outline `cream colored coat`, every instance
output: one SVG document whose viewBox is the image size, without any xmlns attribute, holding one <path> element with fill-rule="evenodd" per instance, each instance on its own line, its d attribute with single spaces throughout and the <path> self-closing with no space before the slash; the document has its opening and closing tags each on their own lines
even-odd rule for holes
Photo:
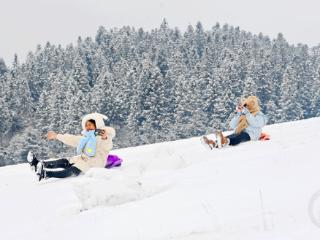
<svg viewBox="0 0 320 240">
<path fill-rule="evenodd" d="M 96 136 L 97 145 L 96 146 L 96 153 L 94 157 L 89 157 L 84 154 L 74 156 L 69 159 L 69 163 L 74 163 L 74 166 L 81 170 L 83 172 L 87 172 L 90 168 L 95 167 L 99 167 L 104 168 L 106 164 L 106 159 L 113 145 L 112 140 L 115 136 L 115 130 L 110 127 L 99 127 L 107 132 L 107 139 L 102 139 L 101 136 Z M 76 148 L 77 147 L 82 136 L 81 135 L 63 134 L 57 134 L 57 139 L 65 144 Z"/>
</svg>

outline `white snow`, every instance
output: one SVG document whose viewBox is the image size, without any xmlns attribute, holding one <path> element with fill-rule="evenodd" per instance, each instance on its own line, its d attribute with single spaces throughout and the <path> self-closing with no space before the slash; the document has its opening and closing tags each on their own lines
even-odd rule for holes
<svg viewBox="0 0 320 240">
<path fill-rule="evenodd" d="M 320 195 L 313 195 L 320 190 L 320 160 L 319 156 L 320 138 L 320 117 L 306 120 L 267 126 L 264 130 L 271 135 L 271 141 L 245 143 L 238 146 L 209 151 L 200 144 L 199 138 L 195 138 L 112 151 L 124 159 L 123 167 L 115 169 L 93 169 L 84 176 L 62 180 L 54 179 L 38 182 L 26 163 L 0 168 L 0 237 L 5 240 L 40 239 L 54 240 L 73 239 L 115 240 L 120 239 L 174 239 L 178 240 L 205 239 L 215 239 L 232 240 L 238 239 L 311 240 L 320 238 Z"/>
</svg>

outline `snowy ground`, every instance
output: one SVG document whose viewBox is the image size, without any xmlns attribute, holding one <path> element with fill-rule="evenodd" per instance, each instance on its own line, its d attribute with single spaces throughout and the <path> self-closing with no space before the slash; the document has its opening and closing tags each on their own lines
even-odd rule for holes
<svg viewBox="0 0 320 240">
<path fill-rule="evenodd" d="M 122 168 L 109 170 L 96 169 L 81 177 L 62 180 L 53 179 L 37 183 L 34 175 L 25 164 L 0 168 L 0 237 L 5 240 L 75 239 L 79 240 L 86 239 L 102 240 L 135 239 L 164 239 L 187 240 L 198 239 L 248 240 L 255 239 L 264 240 L 268 239 L 277 240 L 320 239 L 320 197 L 314 196 L 320 189 L 320 117 L 307 120 L 268 126 L 263 130 L 271 134 L 272 140 L 264 142 L 251 142 L 219 150 L 208 151 L 202 146 L 197 138 L 118 150 L 113 152 L 124 158 L 125 163 Z"/>
</svg>

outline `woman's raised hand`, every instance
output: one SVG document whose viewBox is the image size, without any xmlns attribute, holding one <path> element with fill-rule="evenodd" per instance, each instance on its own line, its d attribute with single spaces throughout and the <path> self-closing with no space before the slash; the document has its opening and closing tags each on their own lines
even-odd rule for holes
<svg viewBox="0 0 320 240">
<path fill-rule="evenodd" d="M 107 131 L 103 130 L 102 129 L 102 133 L 101 138 L 105 140 L 107 139 Z"/>
<path fill-rule="evenodd" d="M 53 131 L 49 131 L 47 134 L 47 139 L 50 140 L 55 140 L 57 137 L 57 133 L 56 133 Z"/>
<path fill-rule="evenodd" d="M 243 107 L 243 106 L 240 102 L 236 107 L 236 112 L 240 113 L 241 111 L 242 113 Z"/>
</svg>

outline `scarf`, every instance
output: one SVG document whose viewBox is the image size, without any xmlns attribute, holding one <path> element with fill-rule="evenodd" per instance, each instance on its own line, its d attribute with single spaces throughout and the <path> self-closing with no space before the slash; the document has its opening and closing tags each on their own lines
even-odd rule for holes
<svg viewBox="0 0 320 240">
<path fill-rule="evenodd" d="M 76 151 L 78 155 L 79 155 L 83 153 L 88 156 L 91 157 L 95 156 L 96 150 L 96 139 L 95 130 L 91 130 L 89 131 L 83 130 L 82 133 L 83 137 L 81 138 Z"/>
</svg>

